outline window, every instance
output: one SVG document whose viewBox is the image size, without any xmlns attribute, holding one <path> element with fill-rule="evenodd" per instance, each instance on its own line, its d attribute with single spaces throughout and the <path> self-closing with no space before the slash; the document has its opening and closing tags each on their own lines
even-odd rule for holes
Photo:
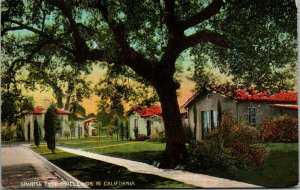
<svg viewBox="0 0 300 190">
<path fill-rule="evenodd" d="M 248 120 L 251 125 L 256 125 L 256 109 L 253 107 L 248 107 Z"/>
<path fill-rule="evenodd" d="M 138 127 L 138 119 L 134 119 L 134 127 Z"/>
<path fill-rule="evenodd" d="M 218 118 L 218 114 L 217 110 L 212 110 L 212 119 L 213 127 L 217 127 Z"/>
<path fill-rule="evenodd" d="M 210 115 L 210 111 L 202 111 L 202 132 L 203 138 L 206 136 L 209 131 L 211 124 Z"/>
<path fill-rule="evenodd" d="M 211 94 L 207 94 L 207 98 L 205 99 L 210 100 L 211 98 Z"/>
</svg>

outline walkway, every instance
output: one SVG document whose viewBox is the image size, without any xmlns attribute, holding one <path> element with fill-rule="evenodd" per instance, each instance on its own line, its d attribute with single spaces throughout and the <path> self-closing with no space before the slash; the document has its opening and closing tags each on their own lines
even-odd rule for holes
<svg viewBox="0 0 300 190">
<path fill-rule="evenodd" d="M 64 151 L 97 160 L 125 167 L 130 171 L 139 173 L 150 174 L 159 176 L 171 179 L 189 184 L 200 187 L 205 188 L 259 188 L 259 186 L 226 179 L 214 177 L 206 175 L 198 174 L 193 173 L 179 170 L 163 169 L 157 168 L 151 165 L 144 163 L 129 160 L 118 158 L 102 155 L 81 150 L 62 147 L 56 147 L 59 149 Z"/>
<path fill-rule="evenodd" d="M 51 169 L 46 165 L 45 161 L 43 161 L 33 152 L 27 147 L 21 146 L 9 146 L 7 147 L 2 147 L 1 150 L 2 172 L 2 187 L 7 188 L 59 188 L 70 188 L 70 186 L 64 179 L 59 176 L 57 172 Z"/>
</svg>

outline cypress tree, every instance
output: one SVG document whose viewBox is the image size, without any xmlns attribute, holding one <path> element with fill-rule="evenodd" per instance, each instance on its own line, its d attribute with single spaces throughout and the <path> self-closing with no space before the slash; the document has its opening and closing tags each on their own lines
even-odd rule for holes
<svg viewBox="0 0 300 190">
<path fill-rule="evenodd" d="M 34 122 L 34 137 L 35 145 L 38 147 L 40 144 L 40 128 L 36 119 Z"/>
<path fill-rule="evenodd" d="M 221 124 L 222 118 L 221 105 L 220 100 L 218 100 L 217 105 L 217 126 L 219 127 Z"/>
<path fill-rule="evenodd" d="M 197 140 L 196 137 L 197 139 L 197 112 L 196 103 L 193 108 L 194 123 L 194 139 Z"/>
<path fill-rule="evenodd" d="M 49 148 L 52 152 L 53 155 L 55 152 L 55 143 L 56 145 L 55 139 L 55 135 L 58 128 L 59 128 L 58 123 L 58 117 L 55 112 L 55 109 L 53 105 L 51 105 L 48 109 L 45 116 L 45 141 L 46 139 L 48 150 Z"/>
</svg>

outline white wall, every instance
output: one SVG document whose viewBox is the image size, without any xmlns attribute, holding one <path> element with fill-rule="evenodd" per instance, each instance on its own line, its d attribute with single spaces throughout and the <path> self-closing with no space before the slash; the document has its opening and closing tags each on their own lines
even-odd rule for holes
<svg viewBox="0 0 300 190">
<path fill-rule="evenodd" d="M 135 113 L 128 116 L 129 124 L 129 138 L 130 136 L 133 140 L 135 138 L 134 127 L 134 123 L 136 118 L 138 121 L 138 133 L 141 134 L 147 135 L 147 121 L 150 121 L 151 123 L 151 134 L 155 133 L 154 132 L 154 129 L 157 128 L 160 130 L 164 130 L 164 126 L 163 121 L 161 116 L 154 115 L 154 116 L 147 118 L 141 118 L 139 114 Z"/>
</svg>

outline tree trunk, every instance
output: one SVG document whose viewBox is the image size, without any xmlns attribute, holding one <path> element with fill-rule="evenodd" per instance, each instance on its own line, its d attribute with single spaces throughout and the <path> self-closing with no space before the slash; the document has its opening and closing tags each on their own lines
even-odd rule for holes
<svg viewBox="0 0 300 190">
<path fill-rule="evenodd" d="M 182 122 L 181 121 L 179 106 L 178 104 L 176 91 L 179 87 L 179 84 L 174 82 L 170 76 L 169 80 L 163 80 L 158 81 L 155 87 L 159 97 L 161 103 L 162 109 L 162 114 L 164 123 L 166 139 L 166 148 L 164 154 L 164 160 L 160 167 L 165 168 L 175 168 L 177 165 L 185 163 L 187 156 L 187 150 L 185 145 L 185 141 Z"/>
<path fill-rule="evenodd" d="M 59 108 L 63 108 L 63 95 L 62 94 L 58 92 L 59 93 L 56 93 L 57 107 Z"/>
</svg>

